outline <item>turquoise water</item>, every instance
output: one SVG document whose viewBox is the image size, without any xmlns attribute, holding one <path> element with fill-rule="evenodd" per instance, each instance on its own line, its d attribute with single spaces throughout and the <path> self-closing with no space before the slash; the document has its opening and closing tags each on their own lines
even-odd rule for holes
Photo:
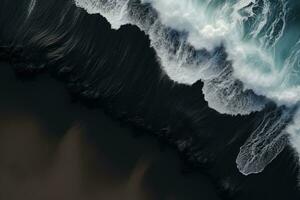
<svg viewBox="0 0 300 200">
<path fill-rule="evenodd" d="M 196 49 L 204 49 L 212 50 L 218 46 L 224 45 L 228 54 L 228 58 L 233 64 L 235 78 L 241 80 L 244 84 L 246 88 L 254 90 L 257 94 L 266 96 L 281 105 L 286 105 L 291 106 L 297 103 L 300 98 L 299 77 L 300 33 L 298 24 L 300 18 L 296 15 L 300 4 L 295 1 L 277 0 L 272 1 L 266 0 L 226 0 L 228 1 L 204 0 L 177 1 L 171 0 L 162 1 L 156 0 L 145 0 L 144 2 L 151 3 L 159 12 L 163 23 L 177 30 L 183 30 L 189 32 L 188 42 L 193 45 Z"/>
</svg>

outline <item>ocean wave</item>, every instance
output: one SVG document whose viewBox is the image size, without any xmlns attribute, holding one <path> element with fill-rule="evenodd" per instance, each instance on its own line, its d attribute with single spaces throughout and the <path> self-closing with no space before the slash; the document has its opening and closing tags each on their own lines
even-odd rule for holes
<svg viewBox="0 0 300 200">
<path fill-rule="evenodd" d="M 291 120 L 300 98 L 300 84 L 299 80 L 300 54 L 299 29 L 293 25 L 292 19 L 294 2 L 286 0 L 229 0 L 225 1 L 209 0 L 190 0 L 186 1 L 168 0 L 75 0 L 76 6 L 83 8 L 90 14 L 99 14 L 105 17 L 110 23 L 113 29 L 119 29 L 122 25 L 129 24 L 136 25 L 149 36 L 152 46 L 155 50 L 162 69 L 162 73 L 166 74 L 170 79 L 180 84 L 192 85 L 201 80 L 204 85 L 202 91 L 209 106 L 222 114 L 239 115 L 247 115 L 253 112 L 262 110 L 269 101 L 274 101 L 282 111 L 269 114 L 262 118 L 261 123 L 242 147 L 237 160 L 239 170 L 246 175 L 260 172 L 282 151 L 286 144 L 286 133 L 293 132 L 289 140 L 297 140 L 294 129 L 287 125 Z M 294 147 L 298 142 L 293 141 Z M 299 147 L 294 148 L 299 152 Z"/>
<path fill-rule="evenodd" d="M 174 29 L 168 24 L 164 24 L 159 14 L 146 2 L 139 3 L 139 1 L 109 1 L 87 0 L 76 0 L 76 5 L 85 9 L 88 13 L 93 14 L 98 13 L 105 17 L 111 24 L 113 28 L 118 29 L 121 25 L 128 24 L 136 25 L 148 35 L 150 39 L 152 47 L 155 49 L 163 71 L 169 78 L 178 83 L 191 85 L 202 79 L 205 85 L 203 92 L 210 106 L 220 112 L 233 115 L 242 114 L 248 114 L 254 111 L 262 110 L 267 100 L 244 88 L 233 76 L 233 72 L 231 63 L 227 61 L 227 54 L 222 46 L 216 46 L 210 51 L 204 48 L 200 49 L 196 49 L 189 41 L 189 34 L 183 29 Z M 219 79 L 221 75 L 225 79 Z"/>
</svg>

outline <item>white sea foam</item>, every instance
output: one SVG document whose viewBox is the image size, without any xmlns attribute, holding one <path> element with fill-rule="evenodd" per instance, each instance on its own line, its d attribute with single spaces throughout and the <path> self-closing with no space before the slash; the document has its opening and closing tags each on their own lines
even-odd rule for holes
<svg viewBox="0 0 300 200">
<path fill-rule="evenodd" d="M 295 115 L 292 123 L 288 126 L 286 130 L 289 134 L 290 140 L 291 145 L 294 147 L 297 152 L 300 152 L 300 112 L 298 109 L 298 111 Z"/>
<path fill-rule="evenodd" d="M 262 172 L 267 165 L 276 158 L 276 157 L 284 148 L 287 145 L 288 139 L 286 128 L 288 122 L 294 109 L 286 109 L 280 108 L 277 110 L 265 113 L 261 119 L 259 124 L 245 143 L 240 149 L 236 162 L 239 170 L 245 175 Z"/>
<path fill-rule="evenodd" d="M 219 45 L 224 44 L 230 60 L 234 69 L 234 78 L 241 80 L 244 84 L 245 88 L 254 90 L 257 94 L 266 96 L 281 105 L 295 105 L 300 99 L 300 93 L 298 85 L 283 85 L 287 75 L 290 71 L 285 71 L 286 65 L 291 67 L 289 60 L 293 60 L 295 68 L 299 68 L 299 54 L 295 55 L 290 58 L 285 58 L 282 63 L 276 62 L 275 56 L 279 56 L 274 52 L 278 42 L 281 38 L 285 29 L 287 8 L 285 0 L 275 0 L 272 4 L 276 4 L 278 11 L 271 6 L 272 2 L 268 0 L 259 1 L 255 0 L 225 1 L 221 4 L 220 1 L 196 0 L 179 1 L 169 0 L 142 0 L 151 4 L 154 8 L 159 11 L 162 23 L 166 24 L 174 29 L 189 31 L 188 42 L 198 49 L 204 48 L 210 50 Z M 255 21 L 251 25 L 251 33 L 245 31 L 245 23 L 255 17 Z M 255 6 L 261 6 L 262 9 L 258 14 L 253 11 Z M 300 47 L 296 47 L 298 52 Z M 198 79 L 203 79 L 200 75 Z M 257 5 L 260 1 L 261 5 Z"/>
</svg>

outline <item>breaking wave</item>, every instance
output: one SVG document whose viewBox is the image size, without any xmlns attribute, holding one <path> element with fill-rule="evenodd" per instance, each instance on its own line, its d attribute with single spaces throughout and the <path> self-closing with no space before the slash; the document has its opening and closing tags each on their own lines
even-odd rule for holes
<svg viewBox="0 0 300 200">
<path fill-rule="evenodd" d="M 228 0 L 224 1 L 216 0 L 116 0 L 75 0 L 76 6 L 83 8 L 90 14 L 101 14 L 109 21 L 113 29 L 119 29 L 122 25 L 129 24 L 136 25 L 148 35 L 152 46 L 155 50 L 163 72 L 176 83 L 190 85 L 202 80 L 204 85 L 202 90 L 205 99 L 210 107 L 223 114 L 236 115 L 246 115 L 264 109 L 266 104 L 272 101 L 276 103 L 279 108 L 275 111 L 271 111 L 263 116 L 257 128 L 241 148 L 236 162 L 240 171 L 246 175 L 260 172 L 282 151 L 289 140 L 296 151 L 300 152 L 300 137 L 299 130 L 296 126 L 298 119 L 297 108 L 300 97 L 300 26 L 297 26 L 297 18 L 295 14 L 299 8 L 299 3 L 291 0 Z"/>
</svg>

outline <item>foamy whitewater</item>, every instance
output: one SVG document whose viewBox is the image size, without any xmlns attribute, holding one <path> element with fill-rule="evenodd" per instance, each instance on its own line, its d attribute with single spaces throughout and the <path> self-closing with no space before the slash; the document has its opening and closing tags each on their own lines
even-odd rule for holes
<svg viewBox="0 0 300 200">
<path fill-rule="evenodd" d="M 136 25 L 149 36 L 152 46 L 155 50 L 163 72 L 172 80 L 177 83 L 191 85 L 200 80 L 204 83 L 203 92 L 205 99 L 210 107 L 223 114 L 238 115 L 246 115 L 263 109 L 268 102 L 273 101 L 278 105 L 278 110 L 268 114 L 262 119 L 260 124 L 243 146 L 242 146 L 236 162 L 239 170 L 246 175 L 260 172 L 282 151 L 286 144 L 290 143 L 295 150 L 300 153 L 300 113 L 297 109 L 300 96 L 300 28 L 296 21 L 295 14 L 300 6 L 295 0 L 145 0 L 75 0 L 76 6 L 83 8 L 90 14 L 101 14 L 109 21 L 113 29 L 117 29 L 126 24 Z"/>
</svg>

